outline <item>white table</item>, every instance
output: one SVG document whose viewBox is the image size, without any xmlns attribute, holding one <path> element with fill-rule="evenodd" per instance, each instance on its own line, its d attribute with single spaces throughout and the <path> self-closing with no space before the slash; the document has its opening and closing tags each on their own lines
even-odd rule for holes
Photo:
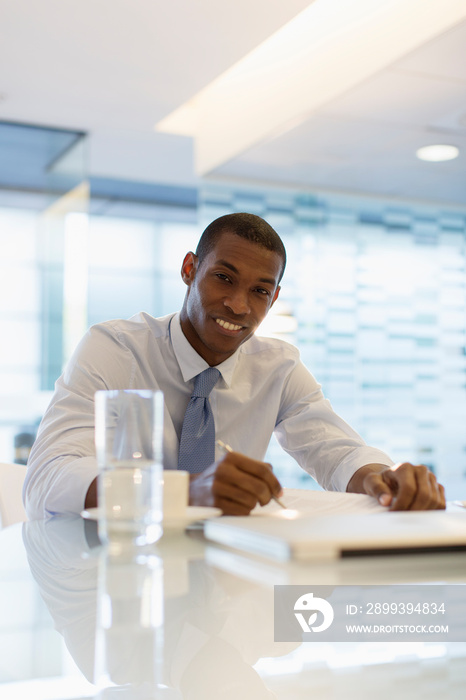
<svg viewBox="0 0 466 700">
<path fill-rule="evenodd" d="M 354 642 L 316 643 L 273 642 L 273 584 L 343 585 L 433 582 L 466 583 L 466 553 L 353 559 L 319 565 L 277 564 L 218 547 L 203 540 L 201 533 L 166 535 L 139 561 L 124 553 L 110 557 L 104 547 L 92 546 L 95 536 L 93 524 L 76 517 L 16 525 L 0 532 L 0 698 L 7 700 L 29 697 L 33 700 L 98 697 L 216 700 L 306 699 L 320 700 L 444 698 L 463 699 L 466 686 L 466 643 L 374 643 Z"/>
</svg>

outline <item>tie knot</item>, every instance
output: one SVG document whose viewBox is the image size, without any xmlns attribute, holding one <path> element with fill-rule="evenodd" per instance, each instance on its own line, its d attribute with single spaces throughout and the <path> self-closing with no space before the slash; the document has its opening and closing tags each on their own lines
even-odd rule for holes
<svg viewBox="0 0 466 700">
<path fill-rule="evenodd" d="M 220 375 L 219 370 L 213 367 L 210 367 L 197 375 L 192 396 L 197 397 L 202 397 L 207 398 L 210 394 L 216 383 Z"/>
</svg>

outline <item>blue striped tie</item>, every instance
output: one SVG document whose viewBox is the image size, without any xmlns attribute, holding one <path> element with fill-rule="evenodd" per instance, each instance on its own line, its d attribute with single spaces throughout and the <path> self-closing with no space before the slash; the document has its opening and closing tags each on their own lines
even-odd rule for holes
<svg viewBox="0 0 466 700">
<path fill-rule="evenodd" d="M 193 392 L 185 413 L 180 442 L 178 469 L 182 469 L 192 473 L 200 473 L 215 461 L 215 427 L 214 418 L 210 404 L 209 396 L 219 377 L 220 373 L 218 369 L 211 367 L 197 375 Z"/>
</svg>

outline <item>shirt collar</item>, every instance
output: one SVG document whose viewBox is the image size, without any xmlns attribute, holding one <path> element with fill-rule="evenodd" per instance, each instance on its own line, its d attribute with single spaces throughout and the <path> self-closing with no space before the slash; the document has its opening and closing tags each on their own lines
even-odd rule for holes
<svg viewBox="0 0 466 700">
<path fill-rule="evenodd" d="M 187 339 L 182 331 L 179 312 L 172 319 L 170 325 L 170 334 L 175 356 L 179 364 L 184 381 L 187 382 L 209 367 L 205 360 L 196 352 Z M 238 358 L 240 347 L 235 353 L 223 362 L 216 366 L 220 373 L 227 387 L 231 386 L 232 379 Z"/>
</svg>

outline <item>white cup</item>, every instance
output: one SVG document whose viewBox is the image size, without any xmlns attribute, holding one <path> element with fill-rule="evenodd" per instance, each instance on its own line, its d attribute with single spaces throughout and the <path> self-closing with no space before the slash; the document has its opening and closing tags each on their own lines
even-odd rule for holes
<svg viewBox="0 0 466 700">
<path fill-rule="evenodd" d="M 182 470 L 163 470 L 163 519 L 167 521 L 171 519 L 182 518 L 185 514 L 188 503 L 189 491 L 189 472 Z"/>
</svg>

